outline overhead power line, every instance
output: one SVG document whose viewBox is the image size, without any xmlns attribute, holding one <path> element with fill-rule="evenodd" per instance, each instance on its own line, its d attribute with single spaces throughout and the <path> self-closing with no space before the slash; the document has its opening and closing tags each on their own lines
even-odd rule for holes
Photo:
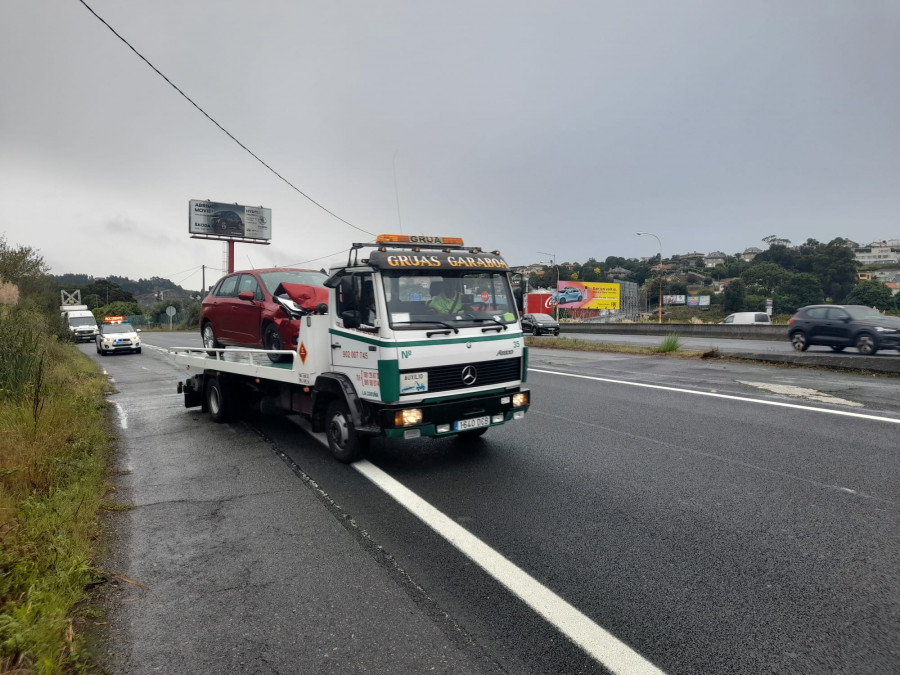
<svg viewBox="0 0 900 675">
<path fill-rule="evenodd" d="M 220 124 L 186 94 L 147 59 L 121 35 L 105 20 L 101 17 L 83 0 L 79 0 L 80 3 L 155 72 L 220 130 L 267 169 L 295 191 L 320 209 L 349 226 L 361 232 L 374 236 L 374 234 L 344 219 L 321 204 L 301 190 L 278 172 L 251 150 Z"/>
</svg>

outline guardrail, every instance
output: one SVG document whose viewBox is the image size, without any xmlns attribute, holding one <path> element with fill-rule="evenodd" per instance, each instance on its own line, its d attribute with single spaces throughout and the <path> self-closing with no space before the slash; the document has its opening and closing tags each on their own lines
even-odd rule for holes
<svg viewBox="0 0 900 675">
<path fill-rule="evenodd" d="M 561 323 L 561 335 L 579 333 L 639 335 L 657 335 L 664 336 L 674 333 L 684 337 L 717 337 L 733 339 L 744 339 L 782 341 L 787 340 L 787 326 L 702 324 L 676 323 L 651 324 L 647 323 L 631 324 L 576 323 Z"/>
</svg>

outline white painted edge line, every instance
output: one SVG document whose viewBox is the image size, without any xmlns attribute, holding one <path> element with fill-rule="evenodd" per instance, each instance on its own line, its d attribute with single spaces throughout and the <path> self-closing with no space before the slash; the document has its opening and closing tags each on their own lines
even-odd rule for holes
<svg viewBox="0 0 900 675">
<path fill-rule="evenodd" d="M 112 401 L 118 413 L 120 427 L 124 430 L 128 430 L 128 417 L 127 413 L 122 405 L 117 401 Z"/>
<path fill-rule="evenodd" d="M 351 466 L 418 518 L 510 591 L 606 668 L 619 675 L 663 675 L 662 671 L 510 561 L 383 471 L 366 460 L 360 460 Z"/>
<path fill-rule="evenodd" d="M 616 384 L 654 389 L 751 403 L 809 411 L 827 414 L 899 424 L 900 419 L 848 411 L 837 410 L 777 401 L 772 401 L 747 397 L 686 389 L 677 387 L 636 382 L 547 370 L 533 368 L 529 367 L 529 373 L 533 372 Z"/>
</svg>

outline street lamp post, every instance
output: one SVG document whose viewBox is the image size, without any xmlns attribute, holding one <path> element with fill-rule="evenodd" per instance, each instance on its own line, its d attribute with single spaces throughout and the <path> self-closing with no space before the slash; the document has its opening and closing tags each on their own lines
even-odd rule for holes
<svg viewBox="0 0 900 675">
<path fill-rule="evenodd" d="M 660 238 L 655 234 L 647 232 L 636 232 L 637 236 L 645 235 L 654 237 L 657 241 L 659 245 L 659 279 L 660 283 L 659 294 L 659 317 L 658 322 L 662 324 L 662 304 L 663 296 L 662 259 L 663 261 L 662 252 L 662 248 Z"/>
<path fill-rule="evenodd" d="M 552 266 L 556 268 L 557 274 L 557 285 L 556 290 L 558 294 L 559 275 L 560 275 L 558 266 L 555 261 L 556 257 L 556 253 L 542 252 L 537 252 L 542 255 L 546 255 L 551 257 L 551 261 Z M 554 310 L 555 314 L 554 319 L 558 322 L 559 319 L 558 314 L 558 295 L 557 297 L 557 301 L 555 304 L 555 308 Z"/>
</svg>

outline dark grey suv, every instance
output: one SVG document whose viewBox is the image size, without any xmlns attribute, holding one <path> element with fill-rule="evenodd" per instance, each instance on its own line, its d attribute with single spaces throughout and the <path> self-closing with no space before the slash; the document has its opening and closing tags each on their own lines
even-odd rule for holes
<svg viewBox="0 0 900 675">
<path fill-rule="evenodd" d="M 872 308 L 856 305 L 812 305 L 800 309 L 789 321 L 788 334 L 794 348 L 799 351 L 805 351 L 809 346 L 816 345 L 830 346 L 832 350 L 840 352 L 847 347 L 856 347 L 862 355 L 873 355 L 880 349 L 893 348 L 900 349 L 900 318 L 887 316 Z"/>
<path fill-rule="evenodd" d="M 548 334 L 558 336 L 560 332 L 560 325 L 553 317 L 547 314 L 525 314 L 522 318 L 521 323 L 523 332 L 530 332 L 536 336 L 543 334 Z"/>
</svg>

